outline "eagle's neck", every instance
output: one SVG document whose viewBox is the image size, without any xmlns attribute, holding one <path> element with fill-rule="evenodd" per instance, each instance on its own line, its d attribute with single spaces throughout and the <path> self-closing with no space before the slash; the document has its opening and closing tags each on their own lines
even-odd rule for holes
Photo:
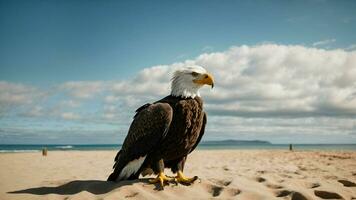
<svg viewBox="0 0 356 200">
<path fill-rule="evenodd" d="M 172 91 L 171 95 L 173 96 L 185 98 L 194 98 L 198 96 L 199 98 L 200 96 L 200 95 L 198 91 L 197 92 L 193 92 L 184 90 L 185 91 L 178 92 L 174 92 Z"/>
<path fill-rule="evenodd" d="M 199 86 L 193 83 L 187 84 L 187 82 L 178 80 L 177 79 L 173 79 L 172 81 L 171 90 L 171 95 L 173 96 L 185 98 L 191 98 L 200 97 L 200 95 L 199 90 L 201 86 Z"/>
</svg>

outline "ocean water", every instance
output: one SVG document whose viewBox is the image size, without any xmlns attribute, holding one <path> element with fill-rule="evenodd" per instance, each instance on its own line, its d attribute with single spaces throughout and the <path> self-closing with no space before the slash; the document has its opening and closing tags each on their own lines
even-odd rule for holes
<svg viewBox="0 0 356 200">
<path fill-rule="evenodd" d="M 39 145 L 21 145 L 16 144 L 12 145 L 0 145 L 0 153 L 17 152 L 38 152 L 45 148 L 46 148 L 50 151 L 68 151 L 72 150 L 87 151 L 114 150 L 119 150 L 121 147 L 121 145 L 113 144 L 91 144 L 87 145 L 67 144 L 53 144 L 47 145 L 43 144 Z M 232 144 L 229 142 L 220 142 L 215 144 L 213 143 L 200 143 L 197 149 L 215 150 L 216 149 L 238 149 L 245 150 L 252 149 L 250 150 L 259 149 L 263 149 L 267 150 L 272 149 L 282 149 L 289 150 L 289 144 L 268 144 L 270 143 L 262 144 Z M 343 150 L 352 151 L 356 151 L 356 144 L 294 144 L 293 147 L 294 150 L 336 150 L 338 151 Z"/>
</svg>

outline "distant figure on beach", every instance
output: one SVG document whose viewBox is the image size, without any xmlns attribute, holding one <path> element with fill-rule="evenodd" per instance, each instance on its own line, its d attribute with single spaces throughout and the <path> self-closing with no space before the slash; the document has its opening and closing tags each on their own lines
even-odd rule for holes
<svg viewBox="0 0 356 200">
<path fill-rule="evenodd" d="M 164 185 L 170 182 L 189 184 L 193 183 L 198 177 L 196 176 L 190 178 L 183 176 L 183 170 L 188 154 L 194 150 L 203 136 L 207 120 L 207 116 L 203 109 L 203 101 L 200 96 L 199 89 L 205 85 L 210 85 L 213 89 L 214 83 L 213 77 L 203 67 L 197 66 L 190 66 L 185 68 L 175 71 L 171 83 L 171 94 L 162 99 L 151 104 L 146 104 L 140 107 L 136 110 L 136 114 L 125 139 L 122 147 L 115 157 L 114 172 L 108 177 L 108 181 L 117 181 L 138 179 L 139 175 L 158 174 L 157 178 L 151 179 L 148 181 L 154 184 L 158 182 L 163 190 Z M 173 173 L 177 174 L 175 178 L 167 177 L 164 173 L 164 168 L 170 168 Z"/>
</svg>

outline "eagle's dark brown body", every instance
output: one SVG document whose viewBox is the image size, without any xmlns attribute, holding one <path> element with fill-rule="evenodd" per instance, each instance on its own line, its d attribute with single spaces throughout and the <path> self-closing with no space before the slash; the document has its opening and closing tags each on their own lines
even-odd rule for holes
<svg viewBox="0 0 356 200">
<path fill-rule="evenodd" d="M 165 168 L 171 168 L 174 173 L 179 170 L 183 171 L 184 165 L 187 155 L 195 149 L 203 136 L 206 122 L 206 115 L 203 109 L 203 103 L 201 97 L 189 98 L 174 97 L 170 95 L 152 104 L 146 104 L 138 109 L 130 128 L 129 132 L 125 140 L 121 150 L 115 158 L 114 172 L 109 176 L 108 180 L 113 181 L 128 179 L 137 179 L 141 172 L 151 169 L 156 173 L 160 172 Z M 129 167 L 134 166 L 138 163 L 140 158 L 142 163 L 134 173 L 124 176 Z"/>
<path fill-rule="evenodd" d="M 161 156 L 165 161 L 176 159 L 187 155 L 190 151 L 196 144 L 202 127 L 204 114 L 203 109 L 203 103 L 201 98 L 197 97 L 193 99 L 184 99 L 168 97 L 159 102 L 165 102 L 169 104 L 173 109 L 173 118 L 169 130 L 165 139 L 155 153 L 157 153 L 157 156 Z"/>
</svg>

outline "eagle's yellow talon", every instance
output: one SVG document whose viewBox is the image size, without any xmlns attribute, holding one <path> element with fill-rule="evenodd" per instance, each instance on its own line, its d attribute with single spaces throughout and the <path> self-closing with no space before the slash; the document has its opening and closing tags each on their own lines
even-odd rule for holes
<svg viewBox="0 0 356 200">
<path fill-rule="evenodd" d="M 162 188 L 163 188 L 165 184 L 167 184 L 172 181 L 174 180 L 174 178 L 170 178 L 166 176 L 163 172 L 160 172 L 158 176 L 157 177 L 153 179 L 149 179 L 149 183 L 154 184 L 159 183 Z"/>
<path fill-rule="evenodd" d="M 194 180 L 195 182 L 198 178 L 197 176 L 191 177 L 193 178 L 188 178 L 184 176 L 184 174 L 180 171 L 178 171 L 176 178 L 175 176 L 175 180 L 177 183 L 186 184 L 190 184 L 194 183 Z"/>
</svg>

